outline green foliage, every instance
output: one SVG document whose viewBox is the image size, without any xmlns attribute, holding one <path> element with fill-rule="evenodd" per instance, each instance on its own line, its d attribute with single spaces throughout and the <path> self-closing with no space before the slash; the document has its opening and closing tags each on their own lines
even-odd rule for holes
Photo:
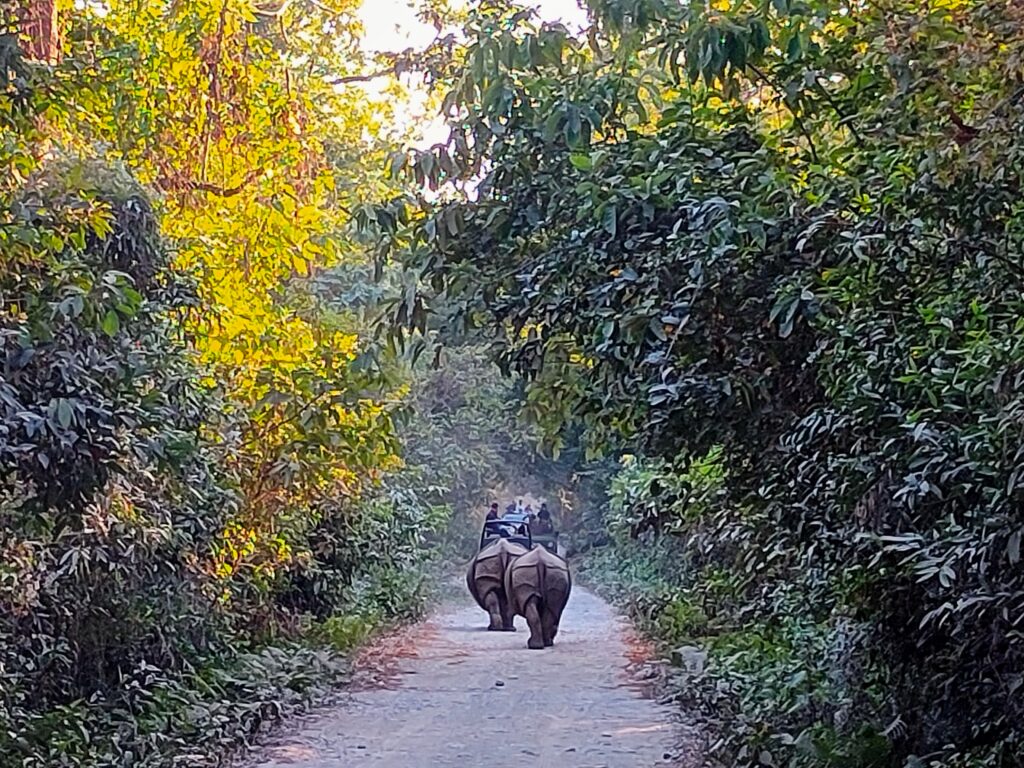
<svg viewBox="0 0 1024 768">
<path fill-rule="evenodd" d="M 128 765 L 151 768 L 173 765 L 218 766 L 224 753 L 252 742 L 253 737 L 280 718 L 299 711 L 347 678 L 347 666 L 337 656 L 294 645 L 243 654 L 201 670 L 190 670 L 182 675 L 170 675 L 156 666 L 142 665 L 125 680 L 125 702 L 80 699 L 32 714 L 24 723 L 20 723 L 16 738 L 0 735 L 0 765 L 25 768 L 49 768 L 53 766 L 92 766 L 110 768 Z"/>
<path fill-rule="evenodd" d="M 10 706 L 17 707 L 116 686 L 122 676 L 143 661 L 173 668 L 211 638 L 210 597 L 196 561 L 207 553 L 235 499 L 229 479 L 218 469 L 218 455 L 195 432 L 217 400 L 197 384 L 198 376 L 175 332 L 173 311 L 189 306 L 187 286 L 169 271 L 146 198 L 123 173 L 89 165 L 72 164 L 44 169 L 25 193 L 26 207 L 66 239 L 55 235 L 26 251 L 36 266 L 26 274 L 18 268 L 3 269 L 5 374 L 1 382 L 0 460 L 6 493 L 0 517 L 0 544 L 5 560 L 0 627 Z M 96 209 L 95 221 L 80 228 L 62 217 L 63 210 Z M 48 648 L 48 663 L 39 663 L 40 646 Z M 167 634 L 167 619 L 175 617 L 175 631 Z M 112 332 L 111 313 L 120 318 Z"/>
<path fill-rule="evenodd" d="M 736 546 L 736 524 L 706 503 L 684 509 L 689 523 L 677 521 L 672 535 L 659 535 L 652 528 L 634 537 L 622 521 L 630 517 L 631 504 L 642 508 L 656 501 L 649 491 L 654 480 L 690 478 L 670 468 L 654 469 L 632 461 L 614 481 L 617 491 L 606 519 L 616 532 L 611 545 L 587 555 L 580 573 L 625 607 L 641 627 L 662 644 L 663 651 L 679 666 L 677 696 L 684 704 L 711 712 L 722 725 L 715 739 L 718 750 L 727 750 L 736 761 L 797 766 L 890 766 L 893 748 L 889 736 L 902 728 L 901 722 L 864 723 L 864 713 L 885 711 L 890 673 L 863 653 L 868 626 L 841 615 L 824 615 L 802 601 L 807 585 L 796 578 L 768 592 L 738 564 L 723 566 L 723 557 L 749 558 L 743 546 Z M 698 476 L 706 475 L 706 466 L 699 467 Z"/>
<path fill-rule="evenodd" d="M 420 498 L 448 511 L 448 523 L 435 539 L 460 558 L 475 552 L 484 510 L 498 497 L 550 487 L 539 474 L 541 465 L 534 451 L 535 431 L 521 422 L 519 416 L 522 405 L 521 386 L 502 376 L 481 347 L 463 343 L 447 349 L 436 367 L 423 360 L 413 366 L 408 401 L 409 413 L 399 430 L 404 449 L 405 468 L 400 478 Z"/>
<path fill-rule="evenodd" d="M 242 200 L 210 176 L 187 177 L 196 141 L 218 147 L 219 174 L 233 175 L 238 154 L 261 163 L 267 156 L 229 132 L 251 130 L 246 139 L 281 140 L 286 155 L 302 142 L 281 123 L 289 76 L 245 90 L 222 112 L 219 87 L 234 88 L 283 57 L 224 6 L 219 31 L 208 37 L 211 5 L 127 6 L 113 3 L 66 15 L 68 51 L 59 66 L 22 63 L 8 7 L 0 11 L 0 166 L 0 348 L 0 766 L 212 766 L 271 721 L 318 697 L 345 676 L 338 656 L 294 644 L 321 639 L 320 620 L 349 613 L 369 630 L 418 615 L 426 595 L 415 572 L 425 557 L 426 537 L 444 521 L 439 510 L 423 503 L 393 475 L 395 436 L 389 410 L 377 398 L 390 382 L 357 367 L 352 319 L 322 308 L 300 270 L 341 226 L 339 206 L 320 219 L 313 203 L 336 199 L 324 167 L 309 190 L 288 183 L 310 173 L 309 155 L 286 164 L 296 175 L 271 174 Z M 230 59 L 236 43 L 249 41 L 260 64 L 218 81 L 218 55 Z M 211 110 L 176 109 L 167 98 L 206 99 L 206 89 L 181 86 L 199 70 L 217 103 Z M 251 251 L 231 227 L 267 235 Z M 157 198 L 139 180 L 159 182 L 165 195 Z M 205 126 L 198 138 L 187 124 L 193 115 Z M 239 329 L 238 309 L 252 325 Z M 258 213 L 266 228 L 248 227 Z M 223 48 L 205 47 L 219 36 Z"/>
<path fill-rule="evenodd" d="M 301 543 L 306 554 L 287 569 L 234 568 L 225 574 L 214 566 L 224 555 L 225 532 L 236 531 L 240 493 L 232 442 L 207 437 L 204 426 L 221 423 L 222 394 L 208 386 L 180 332 L 181 314 L 198 305 L 190 282 L 171 268 L 146 195 L 122 169 L 99 163 L 55 162 L 32 178 L 19 199 L 35 219 L 17 221 L 29 231 L 50 233 L 6 254 L 0 287 L 6 298 L 2 326 L 6 367 L 0 386 L 0 467 L 3 479 L 0 513 L 0 765 L 163 766 L 190 759 L 213 765 L 225 749 L 245 743 L 265 724 L 318 696 L 340 678 L 337 658 L 281 644 L 309 629 L 308 636 L 347 651 L 384 623 L 417 617 L 425 599 L 420 566 L 426 537 L 447 519 L 393 480 L 358 501 L 349 500 L 280 519 L 281 545 Z M 95 211 L 83 224 L 64 214 L 83 210 Z M 315 617 L 332 615 L 337 618 L 318 627 Z"/>
<path fill-rule="evenodd" d="M 610 520 L 613 532 L 675 539 L 682 545 L 665 578 L 708 617 L 708 632 L 757 649 L 740 678 L 758 680 L 752 659 L 766 652 L 765 700 L 751 699 L 746 682 L 713 699 L 728 722 L 724 753 L 730 764 L 1015 765 L 1021 752 L 1024 574 L 1020 565 L 1020 386 L 1022 104 L 1017 61 L 1024 47 L 1019 10 L 996 0 L 851 6 L 840 3 L 727 0 L 702 4 L 593 0 L 593 27 L 582 41 L 516 7 L 484 3 L 467 21 L 467 47 L 436 73 L 453 133 L 445 147 L 404 158 L 419 178 L 444 190 L 434 197 L 389 203 L 381 243 L 419 281 L 395 316 L 406 330 L 447 323 L 484 334 L 502 364 L 527 379 L 527 403 L 552 442 L 581 424 L 592 452 L 626 449 L 651 459 L 657 479 L 627 478 L 629 503 Z M 830 669 L 815 650 L 835 646 L 848 680 L 838 699 L 820 694 Z M 723 480 L 710 495 L 690 470 L 718 450 Z M 697 631 L 688 608 L 668 610 L 664 631 L 681 634 Z M 814 697 L 776 682 L 802 674 Z"/>
<path fill-rule="evenodd" d="M 443 499 L 464 514 L 479 507 L 486 499 L 486 492 L 511 481 L 525 472 L 530 456 L 532 431 L 518 421 L 520 401 L 514 383 L 502 378 L 481 348 L 468 345 L 448 349 L 437 367 L 422 365 L 415 370 L 409 406 L 414 415 L 404 427 L 405 459 L 409 465 L 427 469 L 439 484 Z"/>
<path fill-rule="evenodd" d="M 442 581 L 446 575 L 441 568 L 447 566 L 446 560 L 434 564 L 418 563 L 415 570 L 409 569 L 400 570 L 394 567 L 373 567 L 358 576 L 335 607 L 335 613 L 316 625 L 309 636 L 341 652 L 350 651 L 364 643 L 372 634 L 400 622 L 421 619 L 429 601 L 436 592 L 436 582 Z"/>
<path fill-rule="evenodd" d="M 344 614 L 337 616 L 333 616 L 324 621 L 318 628 L 317 633 L 318 639 L 338 651 L 347 652 L 362 645 L 377 627 L 378 623 L 376 617 L 357 614 Z"/>
</svg>

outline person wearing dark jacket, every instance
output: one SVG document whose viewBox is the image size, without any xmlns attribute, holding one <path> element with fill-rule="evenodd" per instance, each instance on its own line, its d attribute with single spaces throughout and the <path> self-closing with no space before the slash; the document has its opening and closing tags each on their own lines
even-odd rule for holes
<svg viewBox="0 0 1024 768">
<path fill-rule="evenodd" d="M 493 502 L 490 506 L 490 508 L 486 515 L 486 520 L 495 520 L 499 518 L 498 511 L 498 506 L 497 502 Z"/>
<path fill-rule="evenodd" d="M 543 502 L 537 515 L 537 521 L 535 529 L 537 533 L 545 534 L 554 532 L 553 521 L 552 523 L 551 514 L 547 507 L 546 503 Z"/>
</svg>

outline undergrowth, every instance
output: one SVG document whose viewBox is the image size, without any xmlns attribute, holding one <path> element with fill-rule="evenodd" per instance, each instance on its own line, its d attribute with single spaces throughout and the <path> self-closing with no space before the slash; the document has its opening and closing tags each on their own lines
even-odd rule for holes
<svg viewBox="0 0 1024 768">
<path fill-rule="evenodd" d="M 672 662 L 672 697 L 685 708 L 700 712 L 709 718 L 710 753 L 728 764 L 830 768 L 879 768 L 890 765 L 891 747 L 886 733 L 859 723 L 851 728 L 853 709 L 872 698 L 879 682 L 863 669 L 854 677 L 844 665 L 850 657 L 843 647 L 855 642 L 859 627 L 847 621 L 814 622 L 792 607 L 787 618 L 771 621 L 721 614 L 706 601 L 728 589 L 709 573 L 699 585 L 679 574 L 680 553 L 668 540 L 651 540 L 620 542 L 590 551 L 577 563 L 578 576 L 625 610 L 641 630 L 656 642 L 661 654 Z"/>
<path fill-rule="evenodd" d="M 321 621 L 307 616 L 291 640 L 278 639 L 261 647 L 226 649 L 173 672 L 145 663 L 123 677 L 114 690 L 38 711 L 0 704 L 0 765 L 4 768 L 129 768 L 204 767 L 222 765 L 230 755 L 250 745 L 275 722 L 327 699 L 332 691 L 349 680 L 352 654 L 379 632 L 422 616 L 432 597 L 429 575 L 434 568 L 428 564 L 424 569 L 408 570 L 376 567 L 360 575 L 339 602 L 336 612 Z"/>
</svg>

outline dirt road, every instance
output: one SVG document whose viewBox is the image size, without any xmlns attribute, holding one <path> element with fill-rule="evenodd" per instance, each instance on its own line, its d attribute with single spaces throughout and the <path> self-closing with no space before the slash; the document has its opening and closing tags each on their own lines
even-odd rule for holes
<svg viewBox="0 0 1024 768">
<path fill-rule="evenodd" d="M 645 768 L 674 765 L 670 753 L 676 741 L 671 712 L 645 696 L 641 686 L 629 673 L 639 651 L 626 625 L 594 594 L 577 586 L 572 594 L 553 650 L 527 651 L 525 622 L 517 618 L 517 633 L 485 632 L 486 616 L 466 596 L 427 621 L 373 650 L 364 662 L 370 670 L 338 706 L 306 719 L 285 723 L 274 742 L 247 763 L 252 768 L 468 768 L 530 765 L 540 768 Z"/>
</svg>

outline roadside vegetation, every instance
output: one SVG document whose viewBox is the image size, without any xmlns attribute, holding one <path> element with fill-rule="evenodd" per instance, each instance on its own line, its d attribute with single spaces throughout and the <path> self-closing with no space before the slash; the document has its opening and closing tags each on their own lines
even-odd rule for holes
<svg viewBox="0 0 1024 768">
<path fill-rule="evenodd" d="M 469 16 L 464 50 L 433 73 L 453 132 L 446 146 L 394 156 L 392 167 L 441 192 L 389 202 L 379 213 L 382 249 L 420 281 L 395 314 L 396 328 L 421 332 L 431 322 L 473 331 L 491 343 L 501 364 L 525 377 L 527 410 L 555 452 L 576 432 L 592 455 L 630 456 L 613 479 L 605 524 L 610 544 L 593 555 L 592 573 L 616 585 L 646 626 L 695 665 L 691 699 L 721 721 L 715 756 L 733 766 L 1014 766 L 1024 752 L 1024 566 L 1021 561 L 1021 252 L 1022 17 L 1018 7 L 998 0 L 915 2 L 590 0 L 593 24 L 582 40 L 508 5 L 483 3 Z"/>
<path fill-rule="evenodd" d="M 428 393 L 428 367 L 379 348 L 368 322 L 379 296 L 365 249 L 348 224 L 361 195 L 376 198 L 398 188 L 383 170 L 390 108 L 331 82 L 376 65 L 360 58 L 355 3 L 304 3 L 274 11 L 235 3 L 58 4 L 59 48 L 23 36 L 16 7 L 0 10 L 0 343 L 0 765 L 21 768 L 212 765 L 277 719 L 320 699 L 348 675 L 348 655 L 375 631 L 422 614 L 455 498 L 481 498 L 484 472 L 462 478 L 455 470 L 483 459 L 448 445 L 449 466 L 432 465 L 431 426 L 408 407 Z M 504 387 L 497 370 L 480 363 L 474 383 Z"/>
</svg>

